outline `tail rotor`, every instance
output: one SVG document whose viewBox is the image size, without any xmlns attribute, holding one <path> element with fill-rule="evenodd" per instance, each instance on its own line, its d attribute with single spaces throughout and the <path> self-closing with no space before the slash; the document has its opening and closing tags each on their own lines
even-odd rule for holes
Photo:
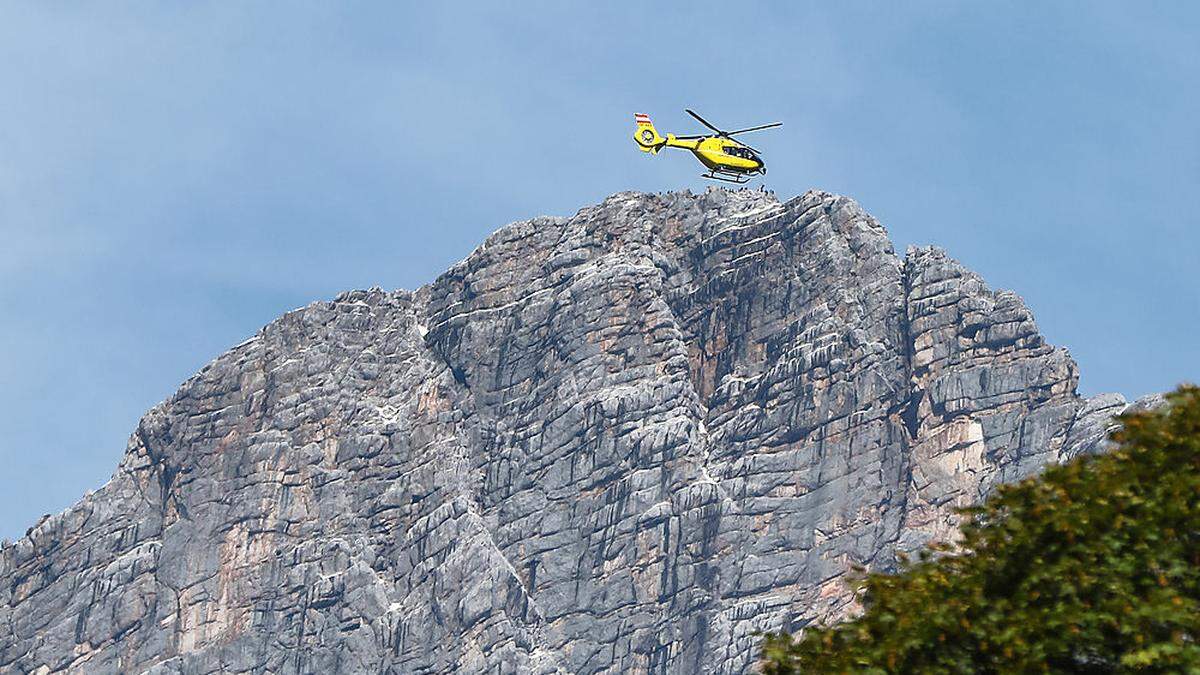
<svg viewBox="0 0 1200 675">
<path fill-rule="evenodd" d="M 647 153 L 656 154 L 667 141 L 657 131 L 653 125 L 649 116 L 642 113 L 635 113 L 635 120 L 637 127 L 634 133 L 633 137 L 640 150 Z"/>
</svg>

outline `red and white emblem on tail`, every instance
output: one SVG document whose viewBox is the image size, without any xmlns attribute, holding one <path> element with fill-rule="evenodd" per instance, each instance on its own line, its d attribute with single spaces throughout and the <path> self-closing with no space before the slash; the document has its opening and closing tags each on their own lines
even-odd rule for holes
<svg viewBox="0 0 1200 675">
<path fill-rule="evenodd" d="M 642 113 L 635 113 L 634 117 L 637 125 L 633 137 L 641 151 L 657 155 L 658 150 L 668 141 L 660 136 L 652 124 L 649 115 Z"/>
</svg>

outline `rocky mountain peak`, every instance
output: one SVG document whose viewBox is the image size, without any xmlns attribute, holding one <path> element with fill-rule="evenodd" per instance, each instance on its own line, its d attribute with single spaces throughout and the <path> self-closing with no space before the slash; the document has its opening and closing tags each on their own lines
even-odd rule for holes
<svg viewBox="0 0 1200 675">
<path fill-rule="evenodd" d="M 1126 405 L 1115 395 L 1086 400 L 1077 395 L 1078 370 L 1066 350 L 1046 344 L 1020 297 L 988 286 L 938 248 L 911 248 L 899 259 L 884 228 L 850 199 L 816 190 L 783 202 L 767 191 L 710 189 L 702 193 L 618 193 L 568 218 L 539 218 L 507 225 L 431 283 L 414 291 L 356 291 L 288 313 L 215 360 L 142 419 L 112 480 L 0 551 L 0 669 L 22 672 L 745 672 L 754 661 L 758 632 L 838 619 L 855 608 L 845 575 L 855 564 L 888 570 L 902 552 L 953 536 L 953 509 L 976 501 L 993 486 L 1101 446 L 1110 417 Z"/>
</svg>

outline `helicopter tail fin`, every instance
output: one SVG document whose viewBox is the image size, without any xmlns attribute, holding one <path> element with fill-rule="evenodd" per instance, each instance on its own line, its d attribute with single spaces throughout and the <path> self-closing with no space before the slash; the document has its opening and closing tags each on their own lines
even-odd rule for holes
<svg viewBox="0 0 1200 675">
<path fill-rule="evenodd" d="M 635 113 L 635 121 L 637 125 L 634 135 L 634 139 L 641 151 L 649 153 L 656 154 L 666 142 L 665 138 L 661 137 L 653 125 L 648 115 L 641 113 Z"/>
</svg>

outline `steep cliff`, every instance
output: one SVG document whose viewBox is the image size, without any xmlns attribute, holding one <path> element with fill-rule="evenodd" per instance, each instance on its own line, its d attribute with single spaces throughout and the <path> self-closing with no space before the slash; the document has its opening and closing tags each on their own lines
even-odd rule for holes
<svg viewBox="0 0 1200 675">
<path fill-rule="evenodd" d="M 507 226 L 435 281 L 414 292 L 357 291 L 289 313 L 214 361 L 142 419 L 112 480 L 64 513 L 44 519 L 0 554 L 0 671 L 69 672 L 743 672 L 753 664 L 758 632 L 835 619 L 853 608 L 845 574 L 856 563 L 886 570 L 898 553 L 952 533 L 954 507 L 974 502 L 994 485 L 1099 446 L 1121 397 L 1079 398 L 1076 366 L 1065 350 L 1046 344 L 1020 297 L 995 291 L 938 249 L 912 249 L 899 259 L 883 227 L 848 199 L 815 191 L 783 203 L 760 192 L 711 190 L 702 195 L 620 193 L 569 218 L 540 218 Z"/>
</svg>

